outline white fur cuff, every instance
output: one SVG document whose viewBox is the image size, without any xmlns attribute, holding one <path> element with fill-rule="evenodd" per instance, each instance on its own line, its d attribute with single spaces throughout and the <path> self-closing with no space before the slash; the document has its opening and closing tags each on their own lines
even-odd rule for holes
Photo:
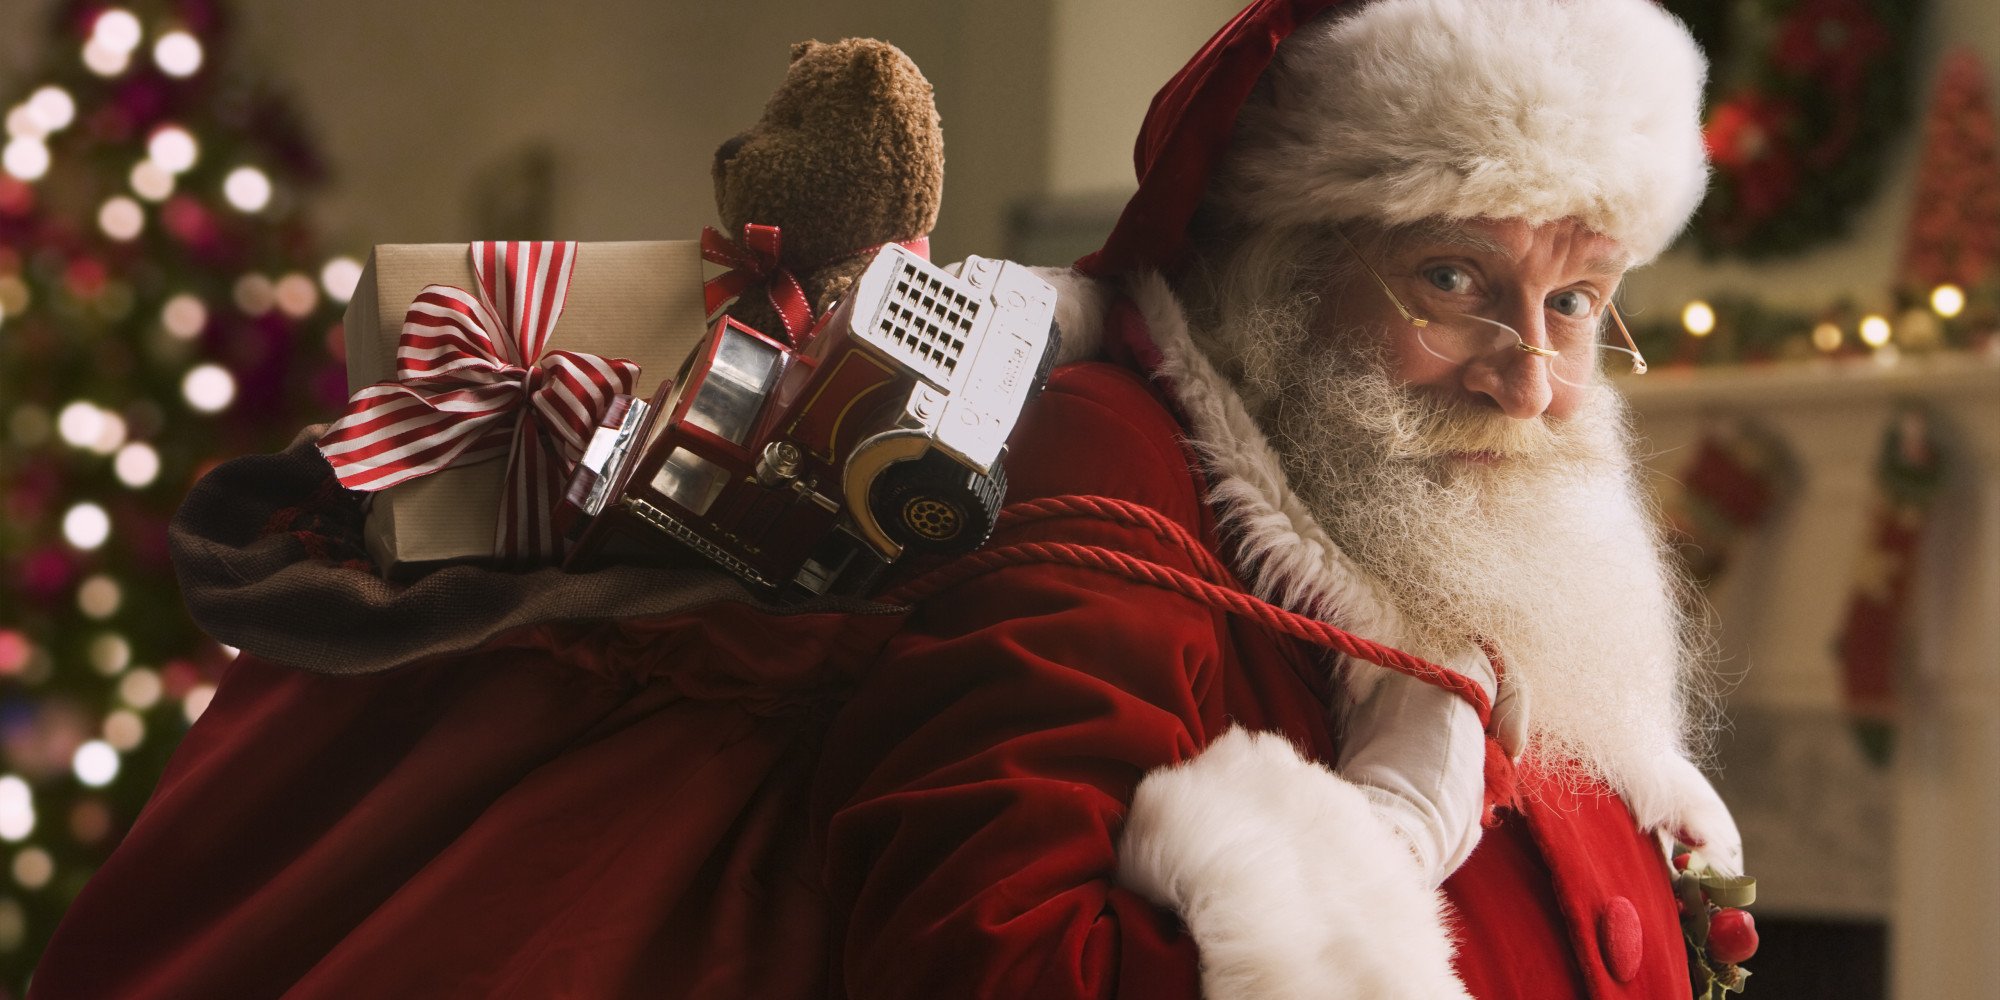
<svg viewBox="0 0 2000 1000">
<path fill-rule="evenodd" d="M 1451 969 L 1452 948 L 1441 896 L 1426 885 L 1403 840 L 1378 820 L 1365 794 L 1327 769 L 1303 759 L 1281 736 L 1230 730 L 1190 762 L 1150 773 L 1137 789 L 1120 845 L 1119 883 L 1182 917 L 1201 952 L 1204 996 L 1211 1000 L 1276 1000 L 1295 997 L 1460 1000 L 1468 996 Z"/>
</svg>

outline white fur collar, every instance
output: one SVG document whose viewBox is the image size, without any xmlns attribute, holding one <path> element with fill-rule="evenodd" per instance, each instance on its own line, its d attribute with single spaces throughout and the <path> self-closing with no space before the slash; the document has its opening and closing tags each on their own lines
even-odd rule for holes
<svg viewBox="0 0 2000 1000">
<path fill-rule="evenodd" d="M 1400 645 L 1400 627 L 1395 611 L 1379 598 L 1372 582 L 1327 535 L 1290 488 L 1276 452 L 1232 386 L 1193 341 L 1183 309 L 1174 293 L 1156 272 L 1146 272 L 1131 279 L 1124 289 L 1139 309 L 1163 358 L 1162 371 L 1190 424 L 1188 440 L 1211 472 L 1210 501 L 1218 508 L 1219 524 L 1238 536 L 1237 565 L 1232 567 L 1258 596 L 1301 613 L 1319 617 L 1364 638 L 1393 646 Z M 1094 356 L 1101 346 L 1109 293 L 1103 284 L 1070 270 L 1037 269 L 1059 292 L 1058 320 L 1063 338 L 1059 360 L 1065 363 Z"/>
</svg>

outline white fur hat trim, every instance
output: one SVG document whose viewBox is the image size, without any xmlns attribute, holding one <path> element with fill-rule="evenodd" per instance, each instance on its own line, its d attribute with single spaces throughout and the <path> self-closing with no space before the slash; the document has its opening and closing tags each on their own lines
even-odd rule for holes
<svg viewBox="0 0 2000 1000">
<path fill-rule="evenodd" d="M 1699 115 L 1707 63 L 1683 25 L 1650 0 L 1376 0 L 1302 28 L 1282 45 L 1267 76 L 1268 100 L 1255 98 L 1243 109 L 1232 154 L 1212 192 L 1222 208 L 1252 223 L 1291 224 L 1369 217 L 1393 225 L 1428 218 L 1520 218 L 1534 225 L 1569 217 L 1622 243 L 1636 264 L 1653 259 L 1678 233 L 1702 198 L 1708 174 Z"/>
</svg>

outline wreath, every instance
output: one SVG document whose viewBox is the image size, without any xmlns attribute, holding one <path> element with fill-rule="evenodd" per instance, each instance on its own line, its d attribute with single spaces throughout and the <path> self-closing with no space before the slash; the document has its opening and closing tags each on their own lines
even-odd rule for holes
<svg viewBox="0 0 2000 1000">
<path fill-rule="evenodd" d="M 1665 6 L 1686 24 L 1712 61 L 1704 133 L 1716 177 L 1692 230 L 1705 255 L 1762 258 L 1793 254 L 1846 234 L 1855 212 L 1877 189 L 1891 142 L 1908 117 L 1911 31 L 1924 6 L 1921 0 L 1752 0 L 1722 4 L 1709 0 L 1666 0 Z"/>
</svg>

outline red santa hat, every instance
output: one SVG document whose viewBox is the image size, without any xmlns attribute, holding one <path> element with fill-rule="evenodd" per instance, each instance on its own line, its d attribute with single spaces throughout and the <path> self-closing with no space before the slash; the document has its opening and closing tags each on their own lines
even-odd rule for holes
<svg viewBox="0 0 2000 1000">
<path fill-rule="evenodd" d="M 1708 174 L 1699 116 L 1707 63 L 1683 25 L 1648 0 L 1259 0 L 1225 26 L 1154 98 L 1135 148 L 1139 185 L 1103 248 L 1078 262 L 1078 269 L 1097 277 L 1146 267 L 1174 271 L 1186 254 L 1189 222 L 1202 201 L 1237 221 L 1269 225 L 1368 219 L 1394 224 L 1426 218 L 1520 218 L 1534 224 L 1570 217 L 1623 243 L 1635 265 L 1652 259 L 1671 242 L 1701 200 Z M 1268 98 L 1249 99 L 1268 69 Z"/>
</svg>

